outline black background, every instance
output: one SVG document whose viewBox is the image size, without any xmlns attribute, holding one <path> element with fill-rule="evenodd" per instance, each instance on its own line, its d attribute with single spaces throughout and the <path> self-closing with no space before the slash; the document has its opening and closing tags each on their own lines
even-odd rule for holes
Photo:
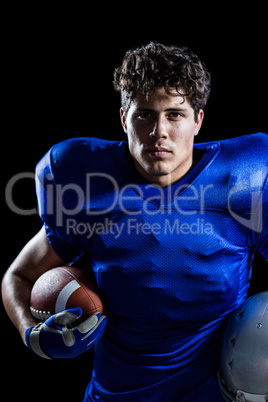
<svg viewBox="0 0 268 402">
<path fill-rule="evenodd" d="M 234 137 L 259 131 L 268 133 L 267 112 L 267 35 L 264 18 L 267 9 L 232 9 L 231 5 L 220 3 L 207 9 L 201 4 L 191 5 L 188 9 L 163 3 L 152 10 L 138 3 L 118 5 L 77 7 L 73 5 L 55 8 L 17 6 L 2 13 L 4 21 L 2 55 L 2 159 L 1 179 L 3 190 L 14 175 L 23 172 L 34 172 L 36 163 L 53 144 L 70 137 L 91 136 L 116 140 L 125 138 L 119 120 L 120 100 L 112 85 L 114 67 L 120 65 L 123 55 L 128 49 L 155 40 L 165 43 L 189 46 L 205 61 L 212 75 L 212 93 L 205 111 L 205 119 L 198 137 L 198 142 Z M 91 374 L 92 350 L 73 360 L 47 361 L 37 357 L 22 344 L 16 330 L 8 319 L 1 304 L 2 393 L 9 402 L 25 399 L 31 401 L 47 399 L 51 402 L 61 400 L 80 402 Z M 3 205 L 1 276 L 27 241 L 40 229 L 41 222 L 37 215 L 21 216 L 12 212 L 5 201 Z M 33 179 L 25 179 L 15 184 L 13 196 L 18 207 L 30 209 L 37 206 Z M 257 254 L 250 294 L 266 289 L 265 278 L 266 263 Z"/>
</svg>

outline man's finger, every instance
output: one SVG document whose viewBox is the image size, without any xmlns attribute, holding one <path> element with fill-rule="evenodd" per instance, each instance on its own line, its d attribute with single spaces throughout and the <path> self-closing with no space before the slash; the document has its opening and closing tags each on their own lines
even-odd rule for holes
<svg viewBox="0 0 268 402">
<path fill-rule="evenodd" d="M 82 310 L 80 307 L 77 307 L 70 309 L 56 314 L 53 318 L 54 322 L 59 325 L 67 325 L 72 323 L 78 319 L 82 314 Z"/>
</svg>

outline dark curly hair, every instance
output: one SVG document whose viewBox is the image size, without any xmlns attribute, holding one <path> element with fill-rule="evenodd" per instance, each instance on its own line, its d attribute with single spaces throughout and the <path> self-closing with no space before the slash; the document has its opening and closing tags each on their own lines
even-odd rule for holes
<svg viewBox="0 0 268 402">
<path fill-rule="evenodd" d="M 164 87 L 167 93 L 171 95 L 170 90 L 175 88 L 178 94 L 186 98 L 194 110 L 196 119 L 200 109 L 203 109 L 207 102 L 210 91 L 210 75 L 204 63 L 191 50 L 186 47 L 168 46 L 155 42 L 151 42 L 145 46 L 127 51 L 123 59 L 122 65 L 114 70 L 114 88 L 121 93 L 121 101 L 123 109 L 127 112 L 130 106 L 131 102 L 135 97 L 137 93 L 146 96 L 150 94 L 157 88 Z"/>
</svg>

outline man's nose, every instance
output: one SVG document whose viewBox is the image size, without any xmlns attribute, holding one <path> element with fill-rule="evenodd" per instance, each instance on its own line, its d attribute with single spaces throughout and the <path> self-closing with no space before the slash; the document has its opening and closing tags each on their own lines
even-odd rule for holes
<svg viewBox="0 0 268 402">
<path fill-rule="evenodd" d="M 168 136 L 166 120 L 164 116 L 159 116 L 155 119 L 154 124 L 150 133 L 150 137 L 159 139 L 160 138 L 167 138 Z"/>
</svg>

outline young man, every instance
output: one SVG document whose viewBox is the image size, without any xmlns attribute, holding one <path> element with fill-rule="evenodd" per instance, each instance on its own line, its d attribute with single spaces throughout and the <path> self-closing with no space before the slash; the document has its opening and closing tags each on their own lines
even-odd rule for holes
<svg viewBox="0 0 268 402">
<path fill-rule="evenodd" d="M 99 288 L 106 296 L 109 307 L 108 319 L 96 317 L 94 326 L 89 326 L 91 344 L 96 339 L 93 374 L 85 395 L 85 401 L 170 401 L 222 401 L 216 377 L 219 364 L 219 352 L 223 333 L 232 311 L 246 299 L 251 273 L 252 262 L 255 250 L 268 259 L 267 212 L 268 186 L 267 181 L 268 143 L 266 134 L 257 134 L 224 141 L 194 145 L 194 138 L 200 130 L 210 89 L 210 76 L 203 62 L 187 48 L 169 47 L 156 43 L 151 43 L 146 46 L 127 52 L 121 67 L 115 70 L 115 89 L 121 92 L 122 107 L 120 111 L 122 124 L 129 142 L 118 142 L 89 138 L 77 138 L 55 145 L 37 165 L 37 190 L 40 214 L 45 226 L 26 246 L 8 270 L 3 281 L 3 297 L 7 312 L 29 347 L 42 357 L 71 357 L 88 349 L 74 323 L 68 325 L 79 313 L 75 310 L 53 318 L 45 324 L 37 325 L 29 312 L 29 298 L 32 285 L 42 273 L 56 266 L 73 262 L 83 254 L 88 253 Z M 64 343 L 63 331 L 74 331 L 76 344 L 71 347 Z M 53 349 L 47 334 L 55 336 L 58 352 Z"/>
</svg>

